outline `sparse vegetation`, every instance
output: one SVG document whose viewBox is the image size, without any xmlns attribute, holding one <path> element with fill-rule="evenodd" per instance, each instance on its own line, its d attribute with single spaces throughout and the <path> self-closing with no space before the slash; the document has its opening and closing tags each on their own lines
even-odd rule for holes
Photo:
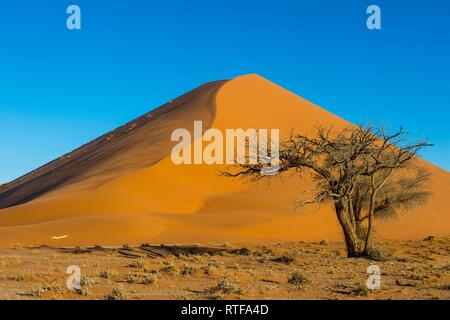
<svg viewBox="0 0 450 320">
<path fill-rule="evenodd" d="M 135 268 L 144 268 L 146 264 L 145 265 L 145 261 L 141 260 L 135 260 L 137 261 L 130 262 L 128 265 L 128 267 Z"/>
<path fill-rule="evenodd" d="M 276 258 L 272 259 L 272 261 L 279 262 L 283 263 L 290 264 L 294 262 L 295 262 L 297 255 L 295 252 L 285 252 L 280 256 Z"/>
<path fill-rule="evenodd" d="M 271 248 L 268 246 L 263 246 L 258 250 L 254 252 L 254 255 L 260 257 L 268 256 L 272 256 L 274 254 L 272 248 Z"/>
<path fill-rule="evenodd" d="M 143 279 L 143 284 L 148 285 L 153 285 L 157 283 L 158 282 L 158 278 L 157 274 L 146 274 Z"/>
<path fill-rule="evenodd" d="M 126 276 L 125 281 L 128 283 L 139 283 L 141 278 L 141 275 L 134 273 L 128 273 Z"/>
<path fill-rule="evenodd" d="M 30 296 L 31 297 L 40 297 L 47 291 L 40 286 L 39 286 L 32 289 L 26 295 Z"/>
<path fill-rule="evenodd" d="M 203 267 L 202 268 L 205 274 L 209 275 L 213 275 L 216 270 L 217 270 L 217 266 L 215 264 L 211 263 L 209 263 L 209 264 Z"/>
<path fill-rule="evenodd" d="M 396 280 L 396 284 L 399 286 L 410 287 L 416 287 L 418 284 L 418 282 L 406 279 L 402 279 L 400 278 Z"/>
<path fill-rule="evenodd" d="M 222 278 L 218 283 L 217 285 L 207 289 L 207 293 L 212 294 L 216 294 L 220 293 L 221 294 L 225 294 L 240 293 L 241 291 L 236 287 L 235 283 L 231 281 L 226 278 Z"/>
<path fill-rule="evenodd" d="M 94 285 L 95 285 L 97 281 L 95 277 L 82 277 L 80 281 L 80 289 L 76 291 L 81 295 L 83 296 L 87 296 L 91 294 L 91 290 L 93 286 Z"/>
<path fill-rule="evenodd" d="M 240 255 L 247 256 L 252 254 L 251 250 L 245 247 L 241 247 L 243 248 L 230 250 L 230 253 Z"/>
<path fill-rule="evenodd" d="M 170 263 L 160 269 L 160 272 L 166 273 L 170 275 L 174 275 L 176 274 L 178 269 L 177 269 L 173 263 Z"/>
<path fill-rule="evenodd" d="M 305 276 L 299 272 L 295 272 L 291 274 L 291 275 L 288 279 L 288 283 L 291 284 L 299 286 L 309 283 L 309 281 L 306 276 Z"/>
<path fill-rule="evenodd" d="M 143 259 L 129 258 L 133 252 L 119 253 L 115 249 L 79 254 L 70 249 L 68 253 L 60 253 L 53 249 L 41 249 L 39 255 L 30 254 L 31 249 L 26 248 L 16 249 L 15 256 L 2 255 L 9 263 L 0 277 L 0 299 L 16 298 L 21 296 L 33 299 L 147 299 L 206 299 L 248 299 L 270 298 L 279 299 L 360 299 L 372 298 L 379 299 L 418 299 L 445 298 L 449 290 L 449 265 L 445 254 L 436 255 L 434 261 L 424 258 L 432 252 L 446 252 L 450 244 L 450 239 L 437 236 L 434 240 L 400 241 L 380 241 L 377 247 L 383 255 L 403 257 L 399 259 L 380 260 L 377 264 L 382 272 L 383 290 L 365 291 L 366 269 L 372 262 L 359 259 L 346 259 L 340 243 L 330 241 L 325 249 L 319 241 L 311 242 L 277 243 L 264 246 L 248 244 L 251 255 L 230 254 L 228 250 L 222 255 L 214 255 L 207 258 L 201 254 L 208 250 L 213 253 L 213 248 L 203 250 L 200 245 L 193 251 L 180 249 L 181 255 L 173 256 L 171 247 L 166 255 Z M 80 259 L 79 265 L 83 268 L 80 290 L 67 290 L 64 259 L 73 262 L 73 258 Z M 145 261 L 146 268 L 129 267 L 130 262 Z M 101 271 L 96 268 L 101 265 L 109 267 Z M 238 250 L 242 247 L 230 245 L 230 249 Z M 112 291 L 122 282 L 119 292 Z M 124 290 L 130 289 L 130 294 L 125 297 Z M 130 249 L 139 252 L 140 246 Z"/>
<path fill-rule="evenodd" d="M 107 270 L 103 270 L 98 273 L 98 276 L 105 279 L 111 279 L 116 276 L 118 275 L 117 271 L 110 269 L 105 269 Z"/>
<path fill-rule="evenodd" d="M 184 264 L 181 268 L 180 271 L 180 275 L 184 276 L 191 275 L 197 270 L 192 266 Z"/>
<path fill-rule="evenodd" d="M 387 261 L 389 258 L 389 256 L 383 252 L 378 248 L 372 247 L 367 253 L 367 258 L 369 258 L 376 261 Z"/>
<path fill-rule="evenodd" d="M 58 282 L 45 282 L 43 286 L 43 288 L 47 291 L 57 292 L 61 292 L 65 290 L 65 286 Z"/>
<path fill-rule="evenodd" d="M 351 293 L 352 295 L 357 296 L 367 296 L 369 295 L 369 291 L 366 285 L 362 283 L 358 283 L 352 288 Z"/>
<path fill-rule="evenodd" d="M 64 290 L 62 286 L 56 283 L 50 283 L 46 282 L 43 284 L 38 286 L 34 286 L 28 293 L 24 294 L 31 297 L 40 297 L 45 293 L 49 291 L 57 292 L 61 292 Z"/>
<path fill-rule="evenodd" d="M 11 275 L 7 276 L 7 279 L 11 281 L 23 281 L 31 279 L 32 276 L 30 272 L 18 272 L 17 274 L 13 275 Z"/>
<path fill-rule="evenodd" d="M 103 296 L 103 300 L 126 300 L 126 295 L 121 286 L 119 286 L 111 291 L 111 292 Z"/>
</svg>

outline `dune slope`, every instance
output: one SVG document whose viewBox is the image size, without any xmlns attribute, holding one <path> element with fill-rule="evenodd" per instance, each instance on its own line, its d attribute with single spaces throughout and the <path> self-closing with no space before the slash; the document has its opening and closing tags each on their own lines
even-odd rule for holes
<svg viewBox="0 0 450 320">
<path fill-rule="evenodd" d="M 314 185 L 309 178 L 287 177 L 276 180 L 269 185 L 264 183 L 253 185 L 219 176 L 217 172 L 225 167 L 220 165 L 174 165 L 169 154 L 174 144 L 170 139 L 170 133 L 177 128 L 185 128 L 192 131 L 194 120 L 202 120 L 204 129 L 215 128 L 223 131 L 235 128 L 279 128 L 282 140 L 293 130 L 309 134 L 317 124 L 332 124 L 337 127 L 352 125 L 346 121 L 257 75 L 247 75 L 232 80 L 209 83 L 138 119 L 13 182 L 0 186 L 0 245 L 8 245 L 12 243 L 62 245 L 149 243 L 248 241 L 270 242 L 324 239 L 340 239 L 341 235 L 335 216 L 329 206 L 311 207 L 297 214 L 292 207 L 293 200 Z M 398 219 L 378 224 L 377 236 L 394 239 L 414 239 L 431 234 L 438 235 L 450 235 L 450 208 L 448 201 L 450 186 L 450 173 L 424 161 L 433 176 L 433 197 L 427 205 L 405 214 Z M 68 236 L 56 241 L 53 236 Z"/>
</svg>

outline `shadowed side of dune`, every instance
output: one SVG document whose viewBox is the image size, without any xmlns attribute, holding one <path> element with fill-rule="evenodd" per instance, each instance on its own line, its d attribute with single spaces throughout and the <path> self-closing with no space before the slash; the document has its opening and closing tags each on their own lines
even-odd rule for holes
<svg viewBox="0 0 450 320">
<path fill-rule="evenodd" d="M 169 154 L 172 147 L 170 140 L 170 133 L 177 128 L 191 128 L 193 120 L 202 120 L 206 129 L 210 126 L 214 118 L 215 111 L 214 96 L 218 88 L 227 81 L 217 81 L 205 84 L 154 110 L 112 131 L 9 183 L 0 186 L 0 209 L 26 203 L 40 196 L 76 182 L 82 181 L 82 188 L 100 185 L 108 181 L 128 172 L 151 166 Z"/>
</svg>

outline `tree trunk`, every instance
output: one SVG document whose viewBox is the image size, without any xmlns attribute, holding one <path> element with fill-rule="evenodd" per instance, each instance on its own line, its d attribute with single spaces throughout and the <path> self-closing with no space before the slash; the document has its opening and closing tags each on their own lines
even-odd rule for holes
<svg viewBox="0 0 450 320">
<path fill-rule="evenodd" d="M 348 212 L 345 204 L 340 201 L 335 201 L 335 208 L 338 219 L 343 231 L 347 250 L 347 257 L 357 257 L 361 255 L 358 244 L 358 238 L 356 232 L 355 225 L 350 221 L 350 217 L 348 217 Z"/>
<path fill-rule="evenodd" d="M 354 210 L 353 205 L 351 198 L 349 198 L 348 203 L 350 221 L 354 229 L 356 230 L 356 218 Z"/>
<path fill-rule="evenodd" d="M 364 255 L 368 255 L 370 250 L 372 249 L 373 227 L 376 197 L 378 192 L 383 185 L 387 182 L 393 170 L 391 168 L 380 181 L 378 184 L 375 181 L 375 176 L 371 176 L 371 184 L 372 190 L 370 198 L 370 203 L 368 213 L 368 227 L 365 245 L 364 250 Z"/>
</svg>

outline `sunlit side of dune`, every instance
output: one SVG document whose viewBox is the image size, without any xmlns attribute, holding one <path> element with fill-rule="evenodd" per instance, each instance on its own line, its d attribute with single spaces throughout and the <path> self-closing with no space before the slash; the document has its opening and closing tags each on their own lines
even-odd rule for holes
<svg viewBox="0 0 450 320">
<path fill-rule="evenodd" d="M 127 146 L 113 157 L 100 158 L 110 149 L 106 143 L 101 154 L 97 152 L 99 158 L 91 168 L 88 162 L 83 162 L 83 173 L 27 203 L 0 210 L 0 246 L 13 243 L 30 244 L 71 245 L 141 243 L 165 243 L 267 242 L 331 239 L 341 239 L 339 227 L 331 206 L 314 206 L 295 213 L 292 203 L 296 199 L 315 186 L 308 176 L 284 176 L 269 183 L 250 184 L 218 175 L 219 171 L 226 169 L 225 165 L 174 165 L 169 154 L 174 143 L 170 141 L 170 132 L 181 127 L 192 130 L 194 120 L 202 120 L 206 129 L 210 127 L 222 130 L 237 128 L 278 128 L 282 139 L 288 137 L 291 131 L 310 134 L 316 125 L 333 125 L 337 128 L 352 125 L 344 120 L 257 75 L 247 75 L 232 80 L 199 94 L 153 122 L 128 134 Z M 431 235 L 450 235 L 450 207 L 448 202 L 450 186 L 450 173 L 425 162 L 423 163 L 433 175 L 432 198 L 426 206 L 401 215 L 398 219 L 378 224 L 377 233 L 380 237 L 395 239 L 414 239 Z M 65 167 L 54 169 L 51 175 L 64 175 Z M 66 239 L 52 240 L 53 236 L 69 235 Z M 69 166 L 73 171 L 77 166 Z M 154 160 L 146 161 L 149 156 Z"/>
</svg>

